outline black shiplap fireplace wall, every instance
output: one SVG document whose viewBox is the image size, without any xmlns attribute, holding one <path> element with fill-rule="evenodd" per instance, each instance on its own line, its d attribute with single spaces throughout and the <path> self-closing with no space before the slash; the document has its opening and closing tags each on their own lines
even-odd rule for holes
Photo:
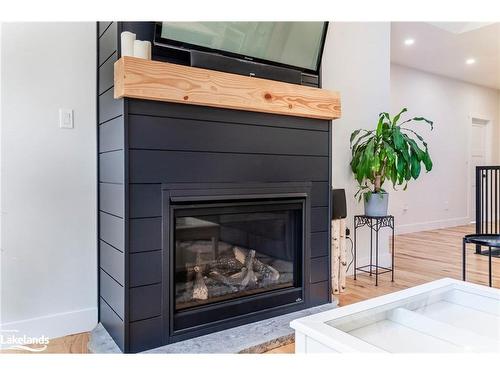
<svg viewBox="0 0 500 375">
<path fill-rule="evenodd" d="M 169 103 L 127 99 L 113 100 L 113 64 L 118 57 L 118 40 L 124 24 L 100 22 L 98 26 L 98 154 L 99 176 L 99 320 L 124 352 L 136 352 L 167 344 L 170 339 L 164 335 L 164 314 L 161 308 L 162 289 L 164 285 L 162 266 L 165 255 L 162 246 L 162 184 L 183 183 L 238 183 L 311 182 L 310 256 L 305 261 L 309 277 L 305 281 L 306 299 L 300 309 L 329 302 L 329 187 L 331 183 L 331 121 Z M 275 309 L 266 316 L 283 314 L 290 310 Z M 233 324 L 248 322 L 248 316 Z M 261 319 L 263 315 L 249 319 Z"/>
</svg>

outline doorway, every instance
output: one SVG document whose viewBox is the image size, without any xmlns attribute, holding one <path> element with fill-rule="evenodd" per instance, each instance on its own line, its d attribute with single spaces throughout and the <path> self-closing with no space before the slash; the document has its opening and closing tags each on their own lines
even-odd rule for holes
<svg viewBox="0 0 500 375">
<path fill-rule="evenodd" d="M 475 174 L 476 166 L 485 165 L 489 163 L 490 156 L 489 151 L 488 136 L 490 120 L 481 116 L 470 116 L 470 127 L 468 167 L 469 192 L 468 193 L 468 216 L 471 223 L 475 223 L 476 199 L 475 201 L 476 187 L 476 183 Z"/>
</svg>

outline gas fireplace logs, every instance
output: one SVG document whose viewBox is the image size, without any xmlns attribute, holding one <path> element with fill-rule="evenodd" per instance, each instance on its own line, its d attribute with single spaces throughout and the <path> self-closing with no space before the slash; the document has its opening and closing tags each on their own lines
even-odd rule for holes
<svg viewBox="0 0 500 375">
<path fill-rule="evenodd" d="M 208 299 L 208 289 L 204 281 L 200 266 L 196 266 L 195 265 L 194 270 L 196 273 L 196 279 L 194 284 L 193 293 L 193 299 L 204 300 Z"/>
<path fill-rule="evenodd" d="M 203 241 L 199 241 L 199 244 L 194 241 L 190 243 L 197 249 L 196 262 L 186 263 L 185 268 L 194 274 L 194 279 L 191 285 L 189 298 L 193 300 L 206 300 L 212 296 L 212 293 L 220 290 L 214 286 L 214 282 L 227 287 L 228 291 L 237 292 L 261 286 L 277 283 L 282 275 L 278 270 L 270 265 L 265 263 L 257 258 L 257 254 L 255 250 L 235 246 L 228 249 L 212 261 L 207 262 Z M 222 243 L 223 249 L 226 244 Z"/>
<path fill-rule="evenodd" d="M 204 300 L 208 299 L 208 289 L 205 283 L 203 276 L 201 261 L 201 252 L 199 251 L 196 258 L 196 266 L 195 264 L 194 269 L 196 276 L 193 288 L 193 299 Z"/>
<path fill-rule="evenodd" d="M 276 269 L 269 265 L 265 264 L 258 260 L 259 259 L 253 258 L 253 267 L 254 271 L 261 275 L 264 279 L 268 279 L 272 281 L 276 281 L 280 278 L 280 273 Z M 238 247 L 234 247 L 233 250 L 235 258 L 240 262 L 244 264 L 247 255 L 244 249 Z"/>
<path fill-rule="evenodd" d="M 345 234 L 346 230 L 346 226 L 345 219 L 337 219 L 331 221 L 331 243 L 332 249 L 331 253 L 332 271 L 332 279 L 331 281 L 333 294 L 339 294 L 345 291 L 346 285 L 346 270 L 347 266 L 346 255 L 346 238 Z"/>
<path fill-rule="evenodd" d="M 255 257 L 255 250 L 250 250 L 247 254 L 244 260 L 244 266 L 240 269 L 242 270 L 227 277 L 223 275 L 217 270 L 215 269 L 210 272 L 210 276 L 215 279 L 229 286 L 235 287 L 241 290 L 247 287 L 253 287 L 257 282 L 257 277 L 254 272 L 253 268 L 253 264 Z"/>
</svg>

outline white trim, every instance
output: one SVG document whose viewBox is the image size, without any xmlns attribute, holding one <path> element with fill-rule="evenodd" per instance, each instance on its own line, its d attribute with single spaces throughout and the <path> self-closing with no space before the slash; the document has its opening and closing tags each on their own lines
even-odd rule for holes
<svg viewBox="0 0 500 375">
<path fill-rule="evenodd" d="M 475 178 L 472 174 L 470 170 L 471 166 L 471 154 L 472 130 L 472 126 L 477 125 L 484 127 L 486 132 L 486 148 L 484 156 L 485 158 L 485 164 L 489 165 L 492 159 L 492 154 L 491 145 L 487 140 L 491 138 L 492 126 L 492 122 L 491 117 L 476 113 L 470 113 L 467 119 L 468 124 L 467 127 L 468 140 L 467 145 L 467 159 L 466 163 L 467 173 L 467 196 L 466 200 L 467 208 L 467 215 L 470 221 L 475 220 L 475 215 L 473 218 L 472 207 L 472 179 Z M 485 123 L 483 124 L 479 124 L 473 121 L 478 120 Z"/>
<path fill-rule="evenodd" d="M 55 338 L 78 333 L 91 331 L 97 324 L 97 307 L 72 311 L 22 320 L 4 323 L 0 327 L 1 330 L 5 331 L 9 330 L 16 331 L 16 336 L 20 336 L 25 335 L 31 337 L 37 337 L 44 336 L 49 338 Z"/>
<path fill-rule="evenodd" d="M 470 217 L 459 217 L 455 218 L 439 220 L 409 224 L 396 225 L 395 230 L 395 234 L 403 234 L 431 230 L 457 226 L 470 224 Z"/>
</svg>

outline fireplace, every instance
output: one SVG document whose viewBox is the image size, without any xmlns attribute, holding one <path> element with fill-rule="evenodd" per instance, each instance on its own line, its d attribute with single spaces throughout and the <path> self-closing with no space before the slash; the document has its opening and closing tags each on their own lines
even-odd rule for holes
<svg viewBox="0 0 500 375">
<path fill-rule="evenodd" d="M 299 200 L 266 202 L 258 201 L 248 201 L 217 204 L 206 203 L 185 208 L 181 205 L 174 210 L 174 234 L 175 250 L 174 254 L 175 306 L 176 312 L 213 303 L 225 301 L 300 285 L 300 256 L 302 252 L 302 210 L 303 202 Z"/>
<path fill-rule="evenodd" d="M 121 31 L 133 31 L 140 40 L 152 40 L 150 23 L 132 22 L 101 22 L 98 26 L 97 102 L 98 108 L 98 286 L 99 321 L 123 352 L 139 352 L 190 338 L 331 302 L 330 273 L 330 188 L 332 184 L 332 120 L 340 116 L 339 94 L 308 87 L 261 80 L 225 74 L 224 85 L 209 71 L 200 86 L 193 68 L 131 58 L 120 59 L 119 40 Z"/>
<path fill-rule="evenodd" d="M 257 313 L 269 312 L 276 308 L 301 306 L 304 302 L 304 259 L 309 250 L 310 232 L 307 225 L 310 213 L 309 202 L 311 183 L 216 184 L 197 184 L 168 184 L 163 189 L 165 245 L 170 255 L 166 271 L 169 275 L 169 285 L 166 289 L 171 310 L 170 334 L 173 341 L 201 334 L 198 330 L 215 330 L 234 325 L 235 320 L 249 319 Z"/>
</svg>

